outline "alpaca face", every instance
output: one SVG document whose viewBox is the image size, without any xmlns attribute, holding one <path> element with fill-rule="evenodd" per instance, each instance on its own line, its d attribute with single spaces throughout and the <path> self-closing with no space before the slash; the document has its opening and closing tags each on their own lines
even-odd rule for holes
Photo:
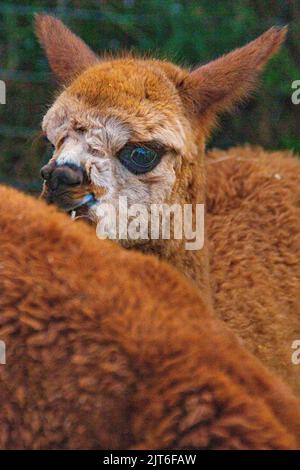
<svg viewBox="0 0 300 470">
<path fill-rule="evenodd" d="M 193 138 L 191 126 L 186 118 L 180 98 L 174 85 L 153 62 L 149 61 L 123 59 L 107 62 L 92 67 L 75 80 L 59 97 L 43 119 L 43 130 L 55 148 L 51 161 L 54 174 L 64 167 L 80 168 L 84 174 L 80 184 L 65 184 L 62 177 L 60 184 L 52 184 L 53 179 L 45 180 L 44 197 L 68 211 L 77 207 L 91 194 L 91 203 L 85 208 L 88 216 L 97 223 L 99 206 L 104 203 L 110 203 L 118 208 L 119 196 L 127 198 L 128 205 L 136 203 L 143 204 L 147 207 L 152 203 L 163 203 L 169 200 L 183 159 L 197 148 Z"/>
<path fill-rule="evenodd" d="M 58 20 L 41 14 L 37 19 L 37 34 L 45 50 L 52 69 L 64 86 L 64 90 L 43 119 L 43 130 L 56 149 L 48 165 L 41 170 L 45 181 L 43 195 L 50 202 L 54 202 L 66 211 L 83 210 L 88 217 L 97 223 L 101 221 L 101 206 L 109 204 L 117 209 L 121 197 L 126 199 L 129 206 L 137 203 L 149 210 L 151 204 L 174 203 L 202 203 L 204 199 L 204 141 L 215 122 L 218 114 L 229 109 L 252 90 L 257 75 L 268 60 L 278 49 L 285 36 L 285 29 L 273 28 L 249 44 L 191 72 L 166 62 L 156 60 L 136 59 L 129 55 L 118 59 L 100 59 L 77 37 Z"/>
</svg>

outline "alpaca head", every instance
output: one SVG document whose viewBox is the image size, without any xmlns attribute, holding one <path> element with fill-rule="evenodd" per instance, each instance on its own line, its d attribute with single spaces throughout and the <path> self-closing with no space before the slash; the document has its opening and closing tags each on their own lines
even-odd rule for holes
<svg viewBox="0 0 300 470">
<path fill-rule="evenodd" d="M 98 57 L 76 36 L 71 33 L 58 19 L 40 14 L 37 18 L 37 35 L 46 52 L 51 68 L 63 86 L 63 90 L 45 116 L 43 122 L 43 130 L 54 147 L 54 153 L 48 165 L 41 170 L 45 181 L 43 194 L 48 201 L 55 203 L 67 211 L 82 207 L 94 221 L 98 221 L 99 208 L 104 202 L 117 206 L 120 196 L 126 197 L 129 206 L 135 203 L 143 204 L 147 207 L 154 203 L 186 203 L 203 202 L 204 174 L 203 162 L 205 140 L 219 113 L 228 110 L 251 91 L 258 74 L 267 61 L 278 49 L 285 35 L 285 29 L 273 28 L 249 44 L 191 72 L 164 61 L 125 55 L 121 57 Z"/>
</svg>

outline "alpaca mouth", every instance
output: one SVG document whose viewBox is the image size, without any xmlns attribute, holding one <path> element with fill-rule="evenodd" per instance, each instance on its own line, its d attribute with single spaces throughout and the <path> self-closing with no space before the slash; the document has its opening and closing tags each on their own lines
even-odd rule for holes
<svg viewBox="0 0 300 470">
<path fill-rule="evenodd" d="M 93 192 L 82 194 L 74 194 L 74 192 L 68 191 L 54 191 L 48 190 L 47 186 L 45 186 L 41 196 L 49 204 L 53 204 L 63 211 L 70 214 L 74 211 L 77 212 L 79 209 L 81 212 L 86 211 L 97 202 L 97 200 Z"/>
<path fill-rule="evenodd" d="M 66 207 L 63 207 L 61 208 L 67 212 L 75 211 L 79 209 L 80 208 L 88 208 L 92 206 L 96 203 L 96 199 L 93 193 L 88 193 L 90 194 L 86 194 L 81 200 L 74 201 L 73 205 L 70 205 Z"/>
<path fill-rule="evenodd" d="M 70 216 L 72 220 L 75 220 L 79 218 L 85 218 L 90 219 L 89 215 L 88 214 L 88 209 L 96 203 L 96 199 L 94 195 L 94 194 L 91 193 L 86 195 L 81 199 L 83 200 L 78 201 L 71 207 L 65 208 L 65 212 L 67 212 Z"/>
</svg>

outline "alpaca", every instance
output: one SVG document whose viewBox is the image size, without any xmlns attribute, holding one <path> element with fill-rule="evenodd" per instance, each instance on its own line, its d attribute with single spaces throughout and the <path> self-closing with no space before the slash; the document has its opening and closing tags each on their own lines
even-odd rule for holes
<svg viewBox="0 0 300 470">
<path fill-rule="evenodd" d="M 194 210 L 198 203 L 206 203 L 207 212 L 205 245 L 201 250 L 185 250 L 185 239 L 159 239 L 117 240 L 124 246 L 155 254 L 173 265 L 196 285 L 216 314 L 238 333 L 252 352 L 290 384 L 300 398 L 300 374 L 291 361 L 291 344 L 300 337 L 299 310 L 299 291 L 300 267 L 295 255 L 300 252 L 299 161 L 276 152 L 275 158 L 259 149 L 233 149 L 220 159 L 218 150 L 205 157 L 205 142 L 220 112 L 229 110 L 252 90 L 259 73 L 268 60 L 279 48 L 286 34 L 286 29 L 273 28 L 245 46 L 191 72 L 167 62 L 126 56 L 117 58 L 99 58 L 57 19 L 43 15 L 37 17 L 37 33 L 52 69 L 65 88 L 44 117 L 43 130 L 55 148 L 50 163 L 41 171 L 45 181 L 43 196 L 49 202 L 54 202 L 67 212 L 74 208 L 97 223 L 101 222 L 100 209 L 106 203 L 116 206 L 120 197 L 125 196 L 130 204 L 141 203 L 148 208 L 154 203 L 191 204 Z"/>
<path fill-rule="evenodd" d="M 288 388 L 241 345 L 208 308 L 200 293 L 176 270 L 156 257 L 127 250 L 109 241 L 98 241 L 92 228 L 80 222 L 73 223 L 65 214 L 13 189 L 0 186 L 0 339 L 6 343 L 7 354 L 6 365 L 0 365 L 0 449 L 126 449 L 283 449 L 300 448 L 300 406 Z"/>
</svg>

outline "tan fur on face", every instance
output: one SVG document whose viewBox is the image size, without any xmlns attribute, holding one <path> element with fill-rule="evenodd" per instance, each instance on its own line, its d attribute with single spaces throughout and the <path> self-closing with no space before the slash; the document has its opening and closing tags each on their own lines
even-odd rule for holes
<svg viewBox="0 0 300 470">
<path fill-rule="evenodd" d="M 140 124 L 135 126 L 133 117 L 128 114 L 123 113 L 123 118 L 118 110 L 107 112 L 99 112 L 97 108 L 88 108 L 67 90 L 58 99 L 46 115 L 43 122 L 43 128 L 51 141 L 57 148 L 52 158 L 60 165 L 71 163 L 84 168 L 90 180 L 92 190 L 98 201 L 90 210 L 90 215 L 95 221 L 97 217 L 97 208 L 102 202 L 118 205 L 119 196 L 126 196 L 130 205 L 137 202 L 147 204 L 164 202 L 170 195 L 175 179 L 175 168 L 179 163 L 181 155 L 175 154 L 183 148 L 183 138 L 181 142 L 173 128 L 183 133 L 181 126 L 170 125 L 170 130 L 154 125 L 152 133 Z M 158 139 L 170 148 L 159 165 L 147 174 L 138 176 L 134 175 L 123 166 L 116 157 L 116 153 L 129 141 L 133 142 L 138 141 L 146 142 L 154 139 Z M 70 188 L 70 194 L 77 198 L 77 188 Z"/>
<path fill-rule="evenodd" d="M 43 128 L 56 148 L 53 158 L 61 165 L 71 163 L 84 168 L 90 180 L 91 185 L 90 189 L 96 197 L 97 202 L 88 212 L 93 221 L 98 221 L 97 211 L 100 204 L 110 203 L 117 207 L 120 196 L 127 197 L 128 204 L 141 203 L 148 207 L 152 203 L 162 203 L 170 199 L 176 178 L 176 173 L 181 167 L 182 158 L 191 153 L 186 141 L 187 136 L 191 134 L 191 128 L 184 114 L 173 84 L 169 80 L 153 63 L 120 60 L 98 65 L 89 69 L 80 77 L 60 96 L 46 115 L 43 122 Z M 151 172 L 141 175 L 134 175 L 122 165 L 115 155 L 128 142 L 147 142 L 153 140 L 158 141 L 168 149 L 161 161 Z M 163 101 L 159 91 L 165 85 L 165 97 L 173 93 L 173 100 Z M 76 189 L 70 187 L 70 198 L 72 193 L 77 196 Z M 111 88 L 119 91 L 111 94 Z M 130 81 L 126 80 L 127 75 L 131 77 Z M 190 138 L 189 147 L 194 141 Z M 81 96 L 82 88 L 86 92 Z M 90 87 L 93 82 L 96 88 Z"/>
</svg>

